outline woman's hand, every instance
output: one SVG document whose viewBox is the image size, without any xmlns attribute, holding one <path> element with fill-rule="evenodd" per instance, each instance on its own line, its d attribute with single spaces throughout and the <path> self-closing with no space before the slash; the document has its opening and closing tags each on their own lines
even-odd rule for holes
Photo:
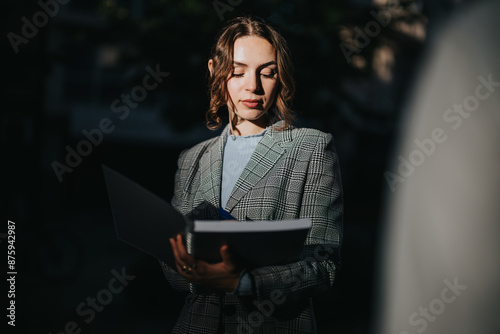
<svg viewBox="0 0 500 334">
<path fill-rule="evenodd" d="M 212 264 L 197 259 L 188 254 L 183 243 L 181 234 L 169 239 L 172 247 L 178 272 L 183 277 L 189 282 L 196 284 L 203 287 L 210 288 L 230 292 L 235 290 L 238 284 L 241 270 L 237 264 L 233 261 L 227 245 L 223 245 L 220 250 L 222 261 L 218 263 Z"/>
</svg>

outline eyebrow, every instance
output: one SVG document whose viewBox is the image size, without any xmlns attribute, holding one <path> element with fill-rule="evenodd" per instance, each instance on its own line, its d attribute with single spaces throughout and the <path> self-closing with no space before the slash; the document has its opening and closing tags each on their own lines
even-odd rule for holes
<svg viewBox="0 0 500 334">
<path fill-rule="evenodd" d="M 258 66 L 258 70 L 259 69 L 266 67 L 270 65 L 275 65 L 277 64 L 276 61 L 272 61 L 265 63 Z M 249 66 L 247 64 L 236 61 L 233 61 L 233 65 L 241 66 L 243 67 L 245 67 Z"/>
</svg>

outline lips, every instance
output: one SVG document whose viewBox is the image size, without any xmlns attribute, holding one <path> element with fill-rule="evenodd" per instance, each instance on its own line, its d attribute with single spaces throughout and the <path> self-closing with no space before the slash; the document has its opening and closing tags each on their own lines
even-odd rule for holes
<svg viewBox="0 0 500 334">
<path fill-rule="evenodd" d="M 263 101 L 256 99 L 248 99 L 246 100 L 242 100 L 242 104 L 249 108 L 256 108 L 263 103 L 261 102 Z"/>
</svg>

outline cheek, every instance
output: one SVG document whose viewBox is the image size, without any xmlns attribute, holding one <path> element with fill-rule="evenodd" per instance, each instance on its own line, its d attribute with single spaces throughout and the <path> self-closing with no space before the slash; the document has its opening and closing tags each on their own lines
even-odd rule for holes
<svg viewBox="0 0 500 334">
<path fill-rule="evenodd" d="M 265 88 L 268 96 L 270 99 L 274 99 L 277 89 L 277 81 L 272 81 L 274 82 L 269 82 Z"/>
<path fill-rule="evenodd" d="M 229 94 L 231 97 L 235 97 L 237 94 L 239 90 L 239 86 L 237 81 L 233 80 L 229 80 L 227 83 L 227 87 Z"/>
</svg>

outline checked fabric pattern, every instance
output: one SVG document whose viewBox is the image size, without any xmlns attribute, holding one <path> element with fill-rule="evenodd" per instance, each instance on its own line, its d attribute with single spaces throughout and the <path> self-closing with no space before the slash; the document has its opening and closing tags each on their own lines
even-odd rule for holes
<svg viewBox="0 0 500 334">
<path fill-rule="evenodd" d="M 175 289 L 188 292 L 185 303 L 174 329 L 174 333 L 316 333 L 316 327 L 311 298 L 331 288 L 340 263 L 339 251 L 342 240 L 343 208 L 343 196 L 339 165 L 332 135 L 313 129 L 290 127 L 279 132 L 271 125 L 259 143 L 232 191 L 225 210 L 238 220 L 279 220 L 309 217 L 312 221 L 312 227 L 309 232 L 299 261 L 287 265 L 260 267 L 249 271 L 255 290 L 252 296 L 241 297 L 213 291 L 202 291 L 186 282 L 175 270 L 161 263 L 168 281 Z M 218 219 L 218 211 L 211 209 L 220 207 L 220 195 L 223 152 L 229 124 L 221 135 L 203 142 L 181 153 L 175 180 L 175 193 L 171 205 L 192 219 Z"/>
</svg>

